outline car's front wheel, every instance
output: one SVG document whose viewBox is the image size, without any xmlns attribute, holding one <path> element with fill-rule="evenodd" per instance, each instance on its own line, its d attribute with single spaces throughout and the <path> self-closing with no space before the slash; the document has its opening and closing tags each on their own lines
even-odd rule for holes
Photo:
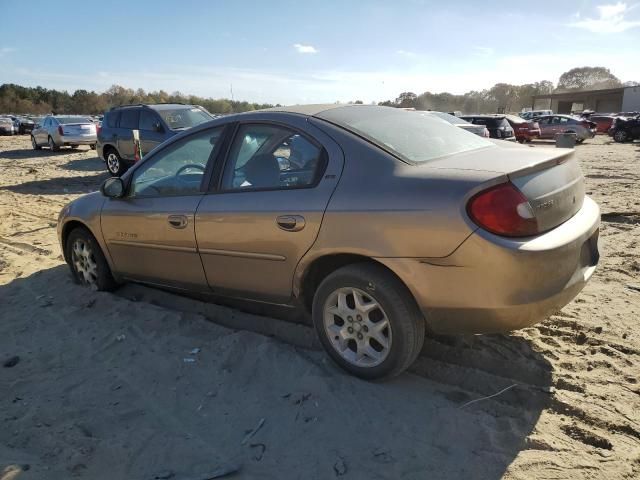
<svg viewBox="0 0 640 480">
<path fill-rule="evenodd" d="M 339 269 L 328 276 L 319 286 L 314 297 L 312 313 L 315 328 L 322 345 L 335 362 L 350 373 L 365 379 L 376 379 L 398 375 L 411 365 L 422 348 L 425 330 L 424 319 L 409 291 L 398 279 L 380 265 L 363 263 L 350 265 Z"/>
<path fill-rule="evenodd" d="M 78 227 L 73 230 L 69 235 L 66 242 L 66 258 L 72 273 L 73 278 L 76 282 L 89 287 L 97 291 L 109 291 L 114 289 L 117 285 L 113 277 L 109 266 L 99 245 L 91 233 L 86 228 Z"/>
<path fill-rule="evenodd" d="M 623 143 L 627 141 L 627 137 L 628 137 L 627 133 L 623 130 L 618 130 L 614 133 L 613 137 L 615 141 L 619 143 Z"/>
<path fill-rule="evenodd" d="M 107 168 L 109 172 L 112 176 L 120 176 L 127 170 L 121 158 L 116 150 L 111 149 L 107 152 L 105 161 Z"/>
</svg>

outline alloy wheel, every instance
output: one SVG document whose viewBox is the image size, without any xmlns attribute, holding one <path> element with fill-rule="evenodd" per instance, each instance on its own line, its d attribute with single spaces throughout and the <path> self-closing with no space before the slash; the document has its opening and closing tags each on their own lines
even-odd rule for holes
<svg viewBox="0 0 640 480">
<path fill-rule="evenodd" d="M 115 175 L 118 174 L 120 167 L 119 160 L 116 154 L 114 153 L 109 153 L 107 157 L 107 167 L 110 172 Z"/>
<path fill-rule="evenodd" d="M 325 332 L 332 346 L 340 356 L 353 365 L 360 367 L 373 367 L 382 363 L 388 356 L 391 350 L 392 338 L 391 324 L 386 314 L 379 303 L 372 295 L 356 288 L 349 287 L 338 289 L 328 296 L 323 309 L 323 316 Z"/>
<path fill-rule="evenodd" d="M 83 283 L 97 290 L 98 266 L 90 245 L 83 239 L 77 238 L 73 244 L 72 251 L 72 261 L 79 280 Z"/>
<path fill-rule="evenodd" d="M 627 138 L 627 136 L 626 132 L 622 130 L 618 130 L 614 135 L 614 140 L 621 143 L 625 142 Z"/>
</svg>

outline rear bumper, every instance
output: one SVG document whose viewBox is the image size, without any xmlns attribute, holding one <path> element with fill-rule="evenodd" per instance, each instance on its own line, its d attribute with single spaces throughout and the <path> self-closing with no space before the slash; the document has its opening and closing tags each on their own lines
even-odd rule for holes
<svg viewBox="0 0 640 480">
<path fill-rule="evenodd" d="M 67 135 L 59 136 L 61 146 L 62 145 L 91 145 L 96 143 L 97 141 L 96 135 L 79 135 L 75 136 Z"/>
<path fill-rule="evenodd" d="M 439 333 L 498 333 L 526 327 L 544 319 L 567 304 L 580 292 L 594 272 L 599 258 L 598 248 L 599 206 L 586 197 L 582 209 L 564 224 L 538 237 L 516 240 L 496 236 L 478 229 L 449 257 L 437 259 L 377 259 L 396 273 L 411 290 L 431 329 Z"/>
</svg>

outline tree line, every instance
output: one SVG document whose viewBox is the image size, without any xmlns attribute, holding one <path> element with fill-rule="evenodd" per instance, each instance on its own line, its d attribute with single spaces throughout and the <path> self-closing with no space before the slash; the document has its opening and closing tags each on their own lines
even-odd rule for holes
<svg viewBox="0 0 640 480">
<path fill-rule="evenodd" d="M 13 84 L 2 84 L 0 88 L 0 113 L 30 114 L 100 114 L 112 107 L 125 104 L 182 103 L 200 105 L 212 113 L 229 113 L 250 111 L 274 106 L 227 99 L 213 99 L 184 94 L 178 91 L 170 94 L 162 90 L 150 92 L 146 92 L 142 89 L 135 90 L 116 85 L 101 93 L 81 89 L 72 93 L 40 87 L 25 87 Z M 640 85 L 633 81 L 623 83 L 605 67 L 578 67 L 570 70 L 561 75 L 557 85 L 547 80 L 521 85 L 498 83 L 489 89 L 473 90 L 461 95 L 445 92 L 439 93 L 425 92 L 419 95 L 412 92 L 403 92 L 397 98 L 378 103 L 382 105 L 423 110 L 450 111 L 460 111 L 468 113 L 491 113 L 518 112 L 527 107 L 532 107 L 532 97 L 536 95 L 570 91 L 607 88 L 622 86 Z M 359 100 L 354 103 L 363 103 Z"/>
<path fill-rule="evenodd" d="M 224 113 L 243 112 L 272 107 L 273 105 L 226 99 L 217 99 L 207 98 L 175 92 L 170 94 L 162 90 L 150 92 L 146 92 L 142 89 L 135 90 L 117 85 L 111 87 L 103 93 L 79 89 L 71 94 L 66 91 L 62 91 L 40 87 L 25 87 L 14 84 L 2 84 L 0 88 L 0 113 L 31 114 L 101 114 L 112 107 L 125 104 L 183 103 L 187 104 L 200 105 L 212 113 Z"/>
</svg>

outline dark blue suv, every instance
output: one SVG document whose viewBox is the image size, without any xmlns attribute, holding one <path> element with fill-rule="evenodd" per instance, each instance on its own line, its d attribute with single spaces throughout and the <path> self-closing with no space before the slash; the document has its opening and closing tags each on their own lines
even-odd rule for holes
<svg viewBox="0 0 640 480">
<path fill-rule="evenodd" d="M 99 157 L 104 159 L 108 171 L 114 176 L 121 176 L 136 160 L 133 136 L 133 130 L 139 130 L 141 149 L 144 156 L 158 145 L 179 132 L 215 118 L 201 107 L 181 104 L 164 104 L 140 105 L 128 105 L 115 107 L 105 113 L 102 124 L 97 133 L 97 152 Z"/>
</svg>

